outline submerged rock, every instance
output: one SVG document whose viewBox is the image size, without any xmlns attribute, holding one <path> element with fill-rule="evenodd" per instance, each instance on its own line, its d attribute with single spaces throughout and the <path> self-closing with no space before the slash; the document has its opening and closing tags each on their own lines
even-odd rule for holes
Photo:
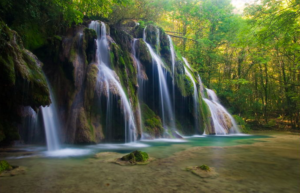
<svg viewBox="0 0 300 193">
<path fill-rule="evenodd" d="M 195 175 L 200 177 L 203 178 L 215 178 L 219 175 L 218 174 L 215 170 L 214 168 L 210 167 L 209 167 L 206 165 L 200 165 L 202 166 L 198 166 L 188 167 L 184 170 L 189 171 Z"/>
</svg>

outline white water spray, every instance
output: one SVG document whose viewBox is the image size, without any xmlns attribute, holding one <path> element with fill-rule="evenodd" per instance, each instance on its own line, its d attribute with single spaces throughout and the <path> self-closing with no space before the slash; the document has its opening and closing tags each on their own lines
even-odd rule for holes
<svg viewBox="0 0 300 193">
<path fill-rule="evenodd" d="M 55 101 L 53 95 L 52 90 L 47 80 L 47 82 L 50 94 L 50 98 L 52 102 L 49 106 L 45 107 L 41 107 L 43 118 L 45 131 L 46 135 L 47 145 L 48 151 L 52 151 L 60 149 L 58 132 L 60 129 L 59 118 L 58 120 L 57 111 L 55 105 Z"/>
</svg>

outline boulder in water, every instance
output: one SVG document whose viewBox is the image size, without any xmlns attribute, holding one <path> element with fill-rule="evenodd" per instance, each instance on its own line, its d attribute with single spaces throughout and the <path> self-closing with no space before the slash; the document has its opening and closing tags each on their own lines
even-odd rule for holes
<svg viewBox="0 0 300 193">
<path fill-rule="evenodd" d="M 114 163 L 125 166 L 130 165 L 145 165 L 149 163 L 154 158 L 149 158 L 149 155 L 145 152 L 140 151 L 136 150 L 126 155 L 121 158 L 117 159 Z"/>
<path fill-rule="evenodd" d="M 127 155 L 122 157 L 121 160 L 126 161 L 128 161 L 132 163 L 139 162 L 143 162 L 147 161 L 149 157 L 147 153 L 145 152 L 140 151 L 136 150 L 137 151 L 134 151 Z"/>
</svg>

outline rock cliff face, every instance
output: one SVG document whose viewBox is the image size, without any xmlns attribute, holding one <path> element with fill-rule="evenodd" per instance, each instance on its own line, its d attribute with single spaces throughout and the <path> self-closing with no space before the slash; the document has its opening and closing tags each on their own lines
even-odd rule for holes
<svg viewBox="0 0 300 193">
<path fill-rule="evenodd" d="M 102 141 L 124 141 L 125 135 L 124 115 L 118 90 L 112 83 L 108 89 L 105 84 L 101 85 L 98 75 L 102 73 L 97 64 L 96 51 L 97 47 L 95 39 L 97 39 L 95 31 L 88 28 L 88 21 L 85 25 L 77 26 L 69 30 L 62 36 L 56 36 L 49 39 L 48 44 L 37 52 L 39 57 L 45 63 L 44 70 L 53 88 L 57 103 L 60 118 L 63 125 L 63 142 L 81 144 L 98 143 Z M 144 26 L 118 27 L 106 25 L 106 30 L 108 42 L 109 64 L 114 73 L 115 78 L 122 86 L 130 103 L 134 116 L 136 125 L 135 134 L 138 140 L 143 135 L 151 138 L 177 136 L 176 131 L 170 131 L 166 134 L 162 124 L 162 116 L 159 105 L 159 89 L 158 78 L 154 71 L 155 65 L 143 38 L 145 32 L 146 40 L 158 54 L 164 62 L 167 75 L 166 81 L 168 89 L 174 92 L 174 96 L 171 100 L 175 108 L 176 130 L 185 135 L 197 133 L 201 134 L 206 126 L 207 114 L 201 109 L 199 116 L 199 127 L 195 129 L 195 116 L 192 96 L 193 92 L 191 80 L 186 75 L 184 69 L 184 63 L 181 58 L 176 57 L 173 77 L 171 72 L 172 66 L 170 44 L 167 35 L 162 29 L 149 24 L 144 32 Z M 137 65 L 132 52 L 134 39 L 138 39 L 135 45 L 136 57 L 139 61 L 143 79 L 145 83 L 143 98 L 142 101 L 137 93 L 139 89 L 137 73 Z M 108 117 L 113 117 L 113 121 L 109 121 Z"/>
<path fill-rule="evenodd" d="M 143 26 L 137 25 L 109 26 L 105 24 L 108 56 L 107 61 L 114 80 L 104 78 L 106 71 L 99 66 L 97 52 L 97 32 L 89 27 L 90 20 L 84 24 L 71 28 L 61 36 L 55 36 L 48 39 L 48 44 L 36 51 L 39 58 L 44 64 L 43 69 L 53 89 L 55 98 L 57 102 L 58 116 L 62 125 L 62 142 L 76 144 L 92 144 L 104 141 L 115 142 L 124 142 L 128 136 L 126 121 L 131 118 L 124 110 L 124 97 L 120 91 L 119 84 L 126 97 L 134 118 L 134 128 L 129 128 L 136 138 L 179 137 L 178 132 L 184 135 L 202 134 L 204 130 L 213 133 L 210 111 L 199 93 L 197 101 L 198 106 L 194 106 L 194 81 L 197 88 L 200 88 L 196 72 L 191 71 L 191 76 L 187 76 L 182 58 L 177 55 L 172 64 L 170 41 L 163 29 L 153 25 Z M 7 27 L 1 24 L 1 37 L 0 41 L 1 97 L 1 107 L 0 112 L 2 118 L 0 124 L 0 141 L 4 139 L 12 140 L 17 138 L 17 132 L 12 128 L 16 120 L 10 118 L 21 113 L 26 120 L 37 115 L 25 106 L 30 106 L 34 109 L 50 104 L 49 92 L 46 80 L 41 70 L 42 64 L 35 55 L 24 49 L 21 41 L 18 35 Z M 175 120 L 167 120 L 163 123 L 164 114 L 161 109 L 160 88 L 160 82 L 157 72 L 157 65 L 153 59 L 145 41 L 151 46 L 163 63 L 166 88 L 168 90 Z M 20 132 L 25 142 L 31 126 L 27 126 Z M 170 125 L 171 121 L 175 123 L 174 128 L 167 128 L 163 125 Z M 225 123 L 230 126 L 230 118 L 225 116 Z M 40 122 L 35 127 L 43 127 Z M 40 131 L 41 135 L 45 134 Z"/>
<path fill-rule="evenodd" d="M 0 88 L 0 143 L 7 143 L 13 140 L 20 139 L 16 127 L 21 119 L 21 112 L 22 106 L 30 106 L 34 109 L 37 110 L 39 106 L 45 106 L 51 103 L 46 79 L 42 71 L 42 63 L 29 51 L 24 48 L 21 39 L 17 33 L 9 28 L 0 20 Z"/>
</svg>

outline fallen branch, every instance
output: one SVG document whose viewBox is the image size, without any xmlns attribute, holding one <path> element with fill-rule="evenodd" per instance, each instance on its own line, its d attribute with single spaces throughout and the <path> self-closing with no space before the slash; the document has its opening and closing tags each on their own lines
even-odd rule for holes
<svg viewBox="0 0 300 193">
<path fill-rule="evenodd" d="M 172 37 L 184 39 L 190 40 L 196 42 L 197 42 L 197 41 L 193 39 L 187 38 L 180 36 L 179 36 L 168 34 L 169 35 Z"/>
</svg>

